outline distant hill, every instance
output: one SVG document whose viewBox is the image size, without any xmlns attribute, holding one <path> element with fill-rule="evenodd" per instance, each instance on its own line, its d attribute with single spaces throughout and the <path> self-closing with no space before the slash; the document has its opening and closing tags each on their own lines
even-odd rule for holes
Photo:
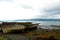
<svg viewBox="0 0 60 40">
<path fill-rule="evenodd" d="M 14 20 L 4 20 L 0 21 L 1 22 L 10 22 L 21 21 L 60 21 L 60 19 L 18 19 Z"/>
<path fill-rule="evenodd" d="M 20 20 L 13 20 L 16 21 L 60 21 L 60 19 L 22 19 Z"/>
</svg>

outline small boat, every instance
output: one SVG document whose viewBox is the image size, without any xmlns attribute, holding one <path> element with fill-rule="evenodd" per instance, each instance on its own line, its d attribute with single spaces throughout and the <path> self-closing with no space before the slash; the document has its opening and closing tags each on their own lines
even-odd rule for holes
<svg viewBox="0 0 60 40">
<path fill-rule="evenodd" d="M 25 30 L 29 31 L 27 30 L 37 29 L 38 24 L 32 24 L 32 22 L 3 22 L 1 29 L 3 32 L 4 33 L 13 32 L 11 31 L 18 30 L 16 31 L 20 30 L 25 31 Z"/>
<path fill-rule="evenodd" d="M 23 25 L 15 25 L 11 26 L 4 26 L 2 29 L 3 33 L 6 33 L 11 32 L 15 30 L 18 30 L 16 31 L 20 30 L 24 30 L 25 28 L 25 26 Z"/>
</svg>

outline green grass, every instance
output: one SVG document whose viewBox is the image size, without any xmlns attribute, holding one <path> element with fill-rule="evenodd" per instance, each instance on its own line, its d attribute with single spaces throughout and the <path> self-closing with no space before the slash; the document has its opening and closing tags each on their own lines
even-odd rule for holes
<svg viewBox="0 0 60 40">
<path fill-rule="evenodd" d="M 8 40 L 8 38 L 0 37 L 0 40 Z"/>
</svg>

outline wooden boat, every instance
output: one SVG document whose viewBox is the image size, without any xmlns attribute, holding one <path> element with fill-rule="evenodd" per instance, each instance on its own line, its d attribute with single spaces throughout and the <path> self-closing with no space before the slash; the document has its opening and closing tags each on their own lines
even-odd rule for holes
<svg viewBox="0 0 60 40">
<path fill-rule="evenodd" d="M 20 30 L 25 31 L 25 30 L 29 31 L 27 30 L 37 29 L 38 24 L 32 24 L 32 22 L 5 22 L 2 24 L 2 28 L 0 29 L 4 32 L 3 33 L 13 32 L 11 31 L 18 30 L 16 31 Z"/>
<path fill-rule="evenodd" d="M 11 26 L 4 26 L 2 29 L 3 33 L 6 33 L 11 32 L 15 30 L 18 30 L 16 31 L 20 30 L 24 30 L 25 28 L 25 26 L 23 25 L 15 25 Z"/>
</svg>

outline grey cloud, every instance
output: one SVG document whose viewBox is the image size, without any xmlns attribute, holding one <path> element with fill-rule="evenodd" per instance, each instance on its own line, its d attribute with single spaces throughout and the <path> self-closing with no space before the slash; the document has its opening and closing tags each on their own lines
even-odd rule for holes
<svg viewBox="0 0 60 40">
<path fill-rule="evenodd" d="M 32 6 L 26 5 L 22 5 L 24 4 L 20 5 L 25 9 L 32 9 Z"/>
<path fill-rule="evenodd" d="M 40 16 L 39 15 L 35 17 L 38 18 L 56 18 L 55 14 L 56 15 L 60 15 L 60 5 L 56 5 L 56 6 L 47 7 L 41 10 L 42 12 L 42 13 L 44 15 Z M 39 11 L 40 11 L 39 9 L 38 12 Z M 40 13 L 41 12 L 39 12 L 39 13 Z"/>
<path fill-rule="evenodd" d="M 42 11 L 46 13 L 49 15 L 53 15 L 60 14 L 60 6 L 59 5 L 57 6 L 56 4 L 56 7 L 48 8 L 49 9 L 46 8 Z"/>
<path fill-rule="evenodd" d="M 53 8 L 51 9 L 45 10 L 44 12 L 45 14 L 41 17 L 46 18 L 55 18 L 55 16 L 53 16 L 59 14 L 60 16 L 60 8 L 55 9 L 57 8 Z"/>
</svg>

